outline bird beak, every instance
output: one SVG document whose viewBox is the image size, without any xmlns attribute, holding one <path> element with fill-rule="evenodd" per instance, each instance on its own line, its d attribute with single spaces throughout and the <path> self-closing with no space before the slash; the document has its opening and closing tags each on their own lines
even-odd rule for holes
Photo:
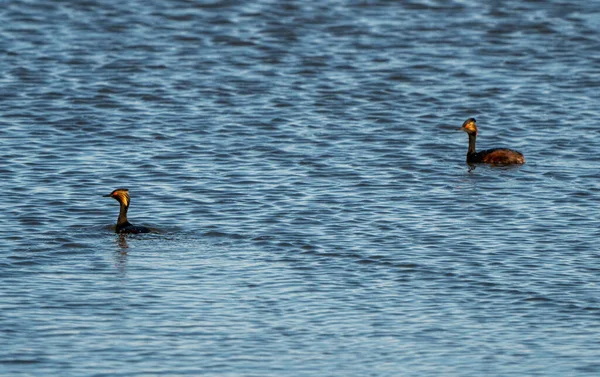
<svg viewBox="0 0 600 377">
<path fill-rule="evenodd" d="M 111 197 L 111 194 L 107 194 L 105 195 L 101 195 L 104 197 Z"/>
<path fill-rule="evenodd" d="M 466 129 L 462 127 L 460 127 L 455 130 L 464 131 L 466 132 Z"/>
</svg>

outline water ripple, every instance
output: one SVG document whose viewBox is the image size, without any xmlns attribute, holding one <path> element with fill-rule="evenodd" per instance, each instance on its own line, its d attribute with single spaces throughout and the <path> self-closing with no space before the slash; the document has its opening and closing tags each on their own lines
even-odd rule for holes
<svg viewBox="0 0 600 377">
<path fill-rule="evenodd" d="M 9 3 L 1 13 L 0 140 L 2 204 L 0 238 L 5 257 L 0 263 L 2 275 L 1 364 L 7 374 L 86 375 L 100 364 L 105 375 L 376 375 L 595 375 L 599 346 L 595 338 L 600 304 L 597 294 L 599 262 L 595 246 L 600 222 L 596 213 L 599 111 L 595 107 L 598 82 L 598 22 L 593 4 L 564 1 L 499 3 L 418 1 L 238 2 L 226 0 L 196 3 L 175 0 L 154 4 L 134 1 L 52 3 L 35 1 Z M 512 169 L 465 165 L 467 137 L 456 130 L 467 117 L 477 117 L 480 130 L 478 148 L 508 146 L 525 152 L 528 164 Z M 130 221 L 153 228 L 149 235 L 115 236 L 118 203 L 100 196 L 118 187 L 131 189 Z"/>
</svg>

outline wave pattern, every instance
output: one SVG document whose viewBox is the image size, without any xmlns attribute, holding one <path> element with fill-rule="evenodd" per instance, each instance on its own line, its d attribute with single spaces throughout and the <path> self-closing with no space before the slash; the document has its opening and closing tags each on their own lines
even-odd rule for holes
<svg viewBox="0 0 600 377">
<path fill-rule="evenodd" d="M 6 4 L 0 12 L 0 191 L 0 245 L 4 251 L 0 264 L 0 365 L 9 375 L 90 375 L 154 375 L 283 376 L 512 375 L 596 375 L 598 370 L 600 312 L 597 202 L 600 141 L 597 89 L 600 84 L 598 9 L 593 3 L 566 1 L 534 2 L 506 1 L 489 6 L 475 1 L 370 1 L 282 2 L 92 1 L 46 2 L 33 0 Z M 476 117 L 480 128 L 479 148 L 507 146 L 524 152 L 528 164 L 515 169 L 479 167 L 471 171 L 465 163 L 467 136 L 456 130 L 467 117 Z M 118 237 L 111 232 L 119 209 L 114 201 L 100 196 L 118 187 L 128 187 L 131 195 L 130 221 L 158 229 L 153 235 Z"/>
</svg>

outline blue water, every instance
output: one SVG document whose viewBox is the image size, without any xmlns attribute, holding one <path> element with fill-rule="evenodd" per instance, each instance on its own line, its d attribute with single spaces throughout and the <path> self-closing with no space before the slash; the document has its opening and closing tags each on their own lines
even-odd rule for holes
<svg viewBox="0 0 600 377">
<path fill-rule="evenodd" d="M 598 212 L 600 147 L 600 6 L 594 2 L 566 1 L 319 1 L 47 1 L 2 2 L 0 20 L 0 375 L 15 376 L 596 376 L 600 374 L 600 217 Z M 516 168 L 477 167 L 471 171 L 465 161 L 467 135 L 456 130 L 468 116 L 478 118 L 480 149 L 503 146 L 523 151 L 528 163 Z M 131 194 L 130 222 L 155 228 L 152 234 L 121 236 L 113 234 L 119 204 L 101 195 L 126 186 Z"/>
</svg>

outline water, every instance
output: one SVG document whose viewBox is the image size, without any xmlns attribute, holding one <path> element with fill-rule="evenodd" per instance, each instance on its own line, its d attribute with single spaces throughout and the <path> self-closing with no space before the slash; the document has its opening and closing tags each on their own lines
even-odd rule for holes
<svg viewBox="0 0 600 377">
<path fill-rule="evenodd" d="M 237 376 L 509 376 L 596 376 L 600 372 L 599 215 L 600 114 L 597 97 L 600 80 L 600 8 L 595 2 L 475 1 L 253 1 L 76 1 L 33 1 L 5 2 L 0 9 L 0 207 L 0 374 L 14 376 L 157 376 L 178 375 Z M 465 162 L 467 135 L 456 130 L 468 116 L 479 120 L 478 148 L 507 146 L 524 152 L 528 164 L 512 169 L 479 166 L 471 172 Z M 157 229 L 154 234 L 119 237 L 112 232 L 119 208 L 115 200 L 100 197 L 118 187 L 128 187 L 132 197 L 130 221 Z"/>
</svg>

